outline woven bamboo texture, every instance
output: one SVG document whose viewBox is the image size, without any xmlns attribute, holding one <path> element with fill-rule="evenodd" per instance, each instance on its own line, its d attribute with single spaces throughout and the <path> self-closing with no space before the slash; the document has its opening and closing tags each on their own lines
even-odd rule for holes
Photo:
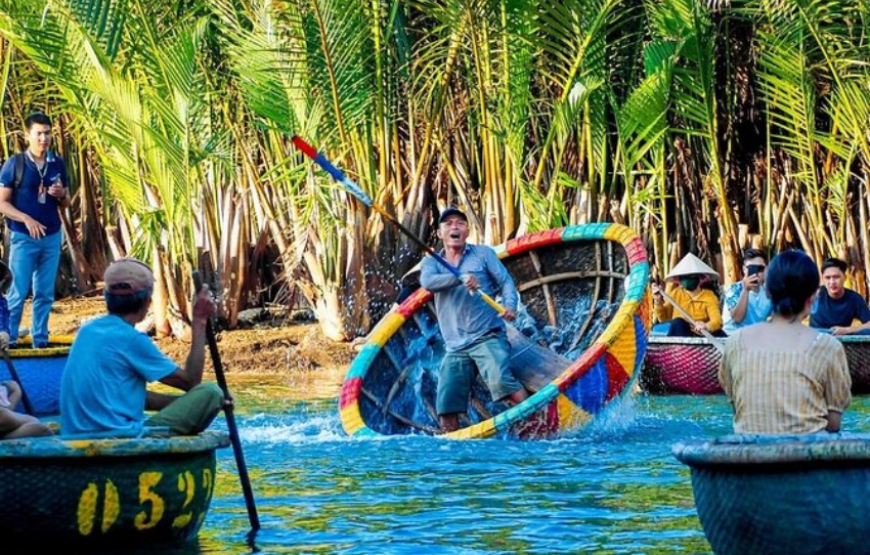
<svg viewBox="0 0 870 555">
<path fill-rule="evenodd" d="M 707 340 L 702 338 L 677 338 L 653 336 L 649 341 L 641 376 L 641 386 L 645 391 L 655 394 L 684 394 L 701 395 L 718 394 L 723 392 L 718 380 L 718 369 L 723 355 Z"/>
<path fill-rule="evenodd" d="M 49 348 L 41 349 L 32 349 L 29 345 L 29 337 L 23 338 L 18 347 L 10 349 L 10 357 L 23 387 L 33 407 L 36 416 L 55 415 L 59 413 L 59 398 L 61 378 L 73 339 L 73 336 L 50 336 Z M 12 379 L 7 367 L 4 363 L 0 362 L 0 381 L 7 381 Z M 19 406 L 19 410 L 23 410 L 23 406 Z"/>
<path fill-rule="evenodd" d="M 810 436 L 730 436 L 708 443 L 679 444 L 674 447 L 675 456 L 690 467 L 696 507 L 704 532 L 716 555 L 870 555 L 870 544 L 865 537 L 870 525 L 870 434 L 846 435 L 817 434 Z"/>
<path fill-rule="evenodd" d="M 870 393 L 870 336 L 847 336 L 841 338 L 845 349 L 849 365 L 850 373 L 852 380 L 852 392 L 856 394 L 866 394 Z"/>
<path fill-rule="evenodd" d="M 175 543 L 190 539 L 196 535 L 207 513 L 215 484 L 215 449 L 227 446 L 229 442 L 226 434 L 206 433 L 199 436 L 154 438 L 65 441 L 55 438 L 32 440 L 7 440 L 0 443 L 0 535 L 6 545 L 27 546 L 35 552 L 73 553 L 112 547 Z"/>
<path fill-rule="evenodd" d="M 646 391 L 653 394 L 681 394 L 704 395 L 724 393 L 718 381 L 718 371 L 721 360 L 721 353 L 704 338 L 688 338 L 652 336 L 649 340 L 640 379 L 641 387 Z M 843 344 L 847 356 L 852 383 L 852 394 L 870 394 L 870 336 L 845 336 L 838 338 Z"/>
</svg>

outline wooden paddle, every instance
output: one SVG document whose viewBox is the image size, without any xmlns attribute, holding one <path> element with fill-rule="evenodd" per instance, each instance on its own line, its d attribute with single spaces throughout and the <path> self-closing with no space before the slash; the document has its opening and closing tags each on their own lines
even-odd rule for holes
<svg viewBox="0 0 870 555">
<path fill-rule="evenodd" d="M 15 368 L 8 351 L 8 348 L 0 350 L 0 356 L 2 356 L 7 366 L 11 379 L 17 383 L 21 391 L 21 400 L 25 410 L 29 415 L 35 415 L 33 407 L 26 393 L 23 382 L 21 380 Z"/>
<path fill-rule="evenodd" d="M 333 165 L 323 154 L 316 151 L 313 147 L 298 136 L 294 136 L 291 140 L 294 146 L 328 173 L 350 193 L 366 206 L 374 210 L 391 223 L 458 279 L 465 282 L 458 269 L 451 264 L 436 251 L 400 222 L 395 217 L 373 201 L 362 189 L 358 184 L 351 180 L 340 170 Z M 494 309 L 499 315 L 503 315 L 506 309 L 486 293 L 478 288 L 474 293 Z"/>
<path fill-rule="evenodd" d="M 522 347 L 518 356 L 513 354 L 511 368 L 519 381 L 533 393 L 540 389 L 572 364 L 569 359 L 562 357 L 548 348 L 529 341 L 509 323 L 507 323 L 509 341 L 513 338 L 512 347 L 520 343 Z M 294 136 L 291 140 L 294 146 L 328 173 L 350 193 L 365 205 L 379 213 L 458 279 L 464 282 L 463 277 L 457 268 L 451 264 L 435 250 L 400 222 L 391 214 L 375 203 L 362 189 L 358 184 L 351 180 L 340 170 L 333 165 L 327 158 L 298 136 Z M 504 314 L 507 309 L 481 290 L 478 289 L 474 292 L 500 315 Z"/>
<path fill-rule="evenodd" d="M 689 315 L 689 313 L 678 304 L 674 300 L 671 296 L 667 294 L 664 288 L 660 288 L 659 291 L 665 300 L 673 306 L 687 322 L 697 329 L 701 329 L 702 334 L 720 353 L 724 353 L 724 341 L 714 337 L 707 329 L 699 328 L 699 323 Z"/>
<path fill-rule="evenodd" d="M 257 510 L 249 477 L 234 415 L 233 403 L 224 405 L 225 416 L 245 501 L 251 527 L 251 534 L 255 534 L 260 528 L 260 524 Z M 227 385 L 212 323 L 210 319 L 206 322 L 206 337 L 212 361 L 217 382 L 224 394 L 225 400 L 231 400 L 232 398 Z M 193 277 L 197 295 L 202 289 L 203 283 L 199 272 L 193 271 Z"/>
<path fill-rule="evenodd" d="M 572 365 L 573 361 L 549 348 L 538 344 L 527 337 L 513 326 L 507 325 L 507 339 L 511 346 L 510 365 L 511 370 L 515 377 L 528 391 L 535 393 L 550 383 Z"/>
</svg>

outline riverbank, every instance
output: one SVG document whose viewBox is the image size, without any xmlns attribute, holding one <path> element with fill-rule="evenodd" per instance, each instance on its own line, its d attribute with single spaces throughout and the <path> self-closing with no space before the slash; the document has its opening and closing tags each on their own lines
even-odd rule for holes
<svg viewBox="0 0 870 555">
<path fill-rule="evenodd" d="M 354 356 L 350 343 L 337 343 L 325 338 L 316 322 L 301 322 L 293 320 L 288 316 L 275 316 L 245 328 L 219 332 L 217 338 L 222 361 L 228 373 L 276 374 L 323 369 L 331 372 L 346 369 Z M 51 334 L 73 334 L 88 320 L 105 313 L 105 304 L 101 297 L 60 299 L 53 307 L 50 319 Z M 183 364 L 189 348 L 188 344 L 172 337 L 155 339 L 161 349 L 180 364 Z M 29 302 L 22 323 L 23 328 L 30 324 Z"/>
</svg>

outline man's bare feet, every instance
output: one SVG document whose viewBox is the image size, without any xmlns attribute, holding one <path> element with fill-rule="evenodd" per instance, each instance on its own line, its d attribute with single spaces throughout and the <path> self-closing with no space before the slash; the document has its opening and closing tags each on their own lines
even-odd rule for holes
<svg viewBox="0 0 870 555">
<path fill-rule="evenodd" d="M 512 406 L 519 404 L 526 400 L 529 396 L 528 392 L 525 389 L 521 389 L 508 396 L 507 401 Z"/>
<path fill-rule="evenodd" d="M 454 413 L 454 414 L 439 415 L 439 423 L 442 430 L 447 433 L 459 430 L 459 415 Z"/>
</svg>

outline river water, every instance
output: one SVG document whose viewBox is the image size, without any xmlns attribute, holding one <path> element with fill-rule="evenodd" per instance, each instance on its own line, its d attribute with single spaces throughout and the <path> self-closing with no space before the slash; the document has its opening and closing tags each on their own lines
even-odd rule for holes
<svg viewBox="0 0 870 555">
<path fill-rule="evenodd" d="M 247 516 L 230 448 L 219 451 L 217 486 L 210 511 L 197 541 L 174 549 L 136 551 L 136 555 L 177 555 L 337 553 L 346 554 L 512 554 L 592 553 L 603 555 L 711 554 L 695 512 L 688 470 L 671 456 L 671 445 L 681 440 L 702 439 L 730 432 L 730 410 L 725 397 L 664 397 L 636 396 L 574 437 L 552 441 L 529 442 L 492 440 L 462 442 L 420 437 L 349 439 L 341 431 L 335 399 L 341 375 L 312 373 L 301 378 L 248 378 L 243 382 L 230 382 L 237 398 L 237 418 L 263 527 L 252 545 L 246 542 Z M 844 430 L 870 432 L 870 401 L 857 397 L 844 419 Z M 222 418 L 213 426 L 225 430 Z"/>
</svg>

